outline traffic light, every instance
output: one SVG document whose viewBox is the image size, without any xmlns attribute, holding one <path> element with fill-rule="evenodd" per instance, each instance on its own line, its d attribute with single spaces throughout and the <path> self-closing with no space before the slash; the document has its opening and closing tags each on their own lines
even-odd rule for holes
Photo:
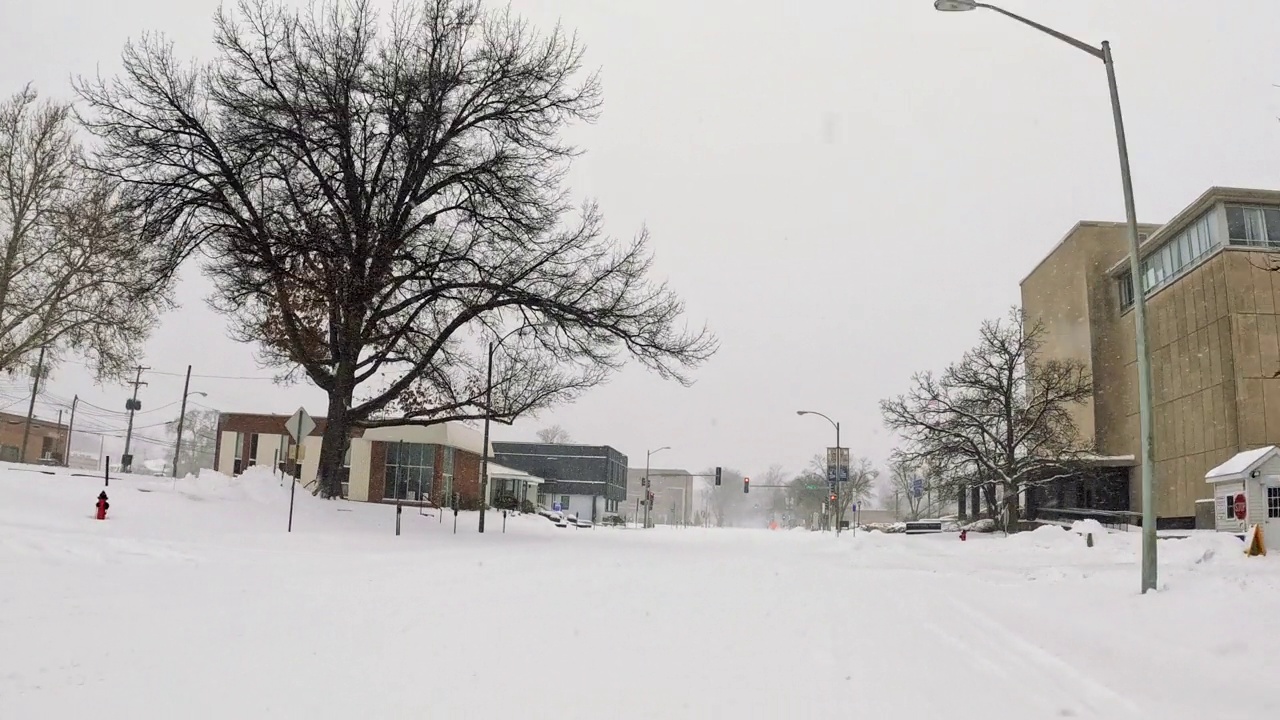
<svg viewBox="0 0 1280 720">
<path fill-rule="evenodd" d="M 715 467 L 715 485 L 719 487 L 722 483 L 722 467 Z"/>
<path fill-rule="evenodd" d="M 835 503 L 837 500 L 837 495 L 834 493 L 832 493 L 829 498 L 832 503 Z"/>
<path fill-rule="evenodd" d="M 749 478 L 744 477 L 743 481 L 744 483 L 743 487 L 744 489 L 744 493 L 749 493 L 749 485 L 750 481 Z"/>
</svg>

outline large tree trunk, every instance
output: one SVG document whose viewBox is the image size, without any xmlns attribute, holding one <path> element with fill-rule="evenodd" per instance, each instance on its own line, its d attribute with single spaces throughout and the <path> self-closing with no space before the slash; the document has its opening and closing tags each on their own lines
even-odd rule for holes
<svg viewBox="0 0 1280 720">
<path fill-rule="evenodd" d="M 338 393 L 331 394 L 319 460 L 317 490 L 322 498 L 336 498 L 341 497 L 342 472 L 346 451 L 350 436 L 351 422 L 348 410 L 350 402 Z"/>
</svg>

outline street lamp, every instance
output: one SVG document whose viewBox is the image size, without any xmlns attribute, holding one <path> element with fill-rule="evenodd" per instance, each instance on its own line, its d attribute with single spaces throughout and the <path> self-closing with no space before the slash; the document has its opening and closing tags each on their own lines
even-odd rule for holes
<svg viewBox="0 0 1280 720">
<path fill-rule="evenodd" d="M 840 424 L 821 412 L 801 410 L 796 412 L 798 416 L 812 415 L 820 417 L 826 420 L 835 428 L 836 436 L 836 459 L 838 467 L 842 462 L 840 440 Z M 839 519 L 834 506 L 831 510 L 831 515 L 836 521 L 835 526 L 836 538 L 840 534 Z M 839 473 L 839 466 L 837 471 Z"/>
<path fill-rule="evenodd" d="M 647 450 L 646 457 L 646 465 L 643 483 L 642 484 L 644 495 L 644 504 L 645 508 L 644 527 L 647 528 L 651 527 L 650 522 L 650 516 L 652 507 L 652 503 L 649 498 L 650 486 L 649 474 L 650 470 L 650 459 L 652 455 L 663 450 L 667 450 L 672 449 L 668 446 L 664 446 L 659 448 L 651 450 Z"/>
<path fill-rule="evenodd" d="M 480 512 L 478 532 L 484 533 L 488 494 L 488 469 L 490 426 L 492 411 L 492 387 L 493 363 L 495 351 L 507 339 L 513 335 L 520 334 L 530 326 L 522 325 L 504 334 L 488 344 L 486 379 L 485 410 L 484 422 L 480 498 Z"/>
<path fill-rule="evenodd" d="M 181 404 L 180 415 L 178 421 L 173 464 L 171 471 L 171 477 L 176 479 L 177 475 L 185 416 L 185 411 L 188 398 L 193 395 L 197 395 L 208 398 L 207 393 L 200 391 L 191 391 L 189 392 L 184 389 L 184 393 Z"/>
<path fill-rule="evenodd" d="M 1111 49 L 1108 41 L 1102 41 L 1098 48 L 999 7 L 973 0 L 935 0 L 934 6 L 937 11 L 954 12 L 989 9 L 1058 39 L 1102 61 L 1106 70 L 1118 149 L 1127 223 L 1131 281 L 1133 286 L 1139 401 L 1143 519 L 1142 524 L 1142 572 L 1141 585 L 1143 594 L 1157 586 L 1156 523 L 1153 492 L 1154 478 L 1151 373 L 1147 334 L 1145 291 L 1141 283 L 1142 274 L 1136 214 L 1127 145 Z"/>
</svg>

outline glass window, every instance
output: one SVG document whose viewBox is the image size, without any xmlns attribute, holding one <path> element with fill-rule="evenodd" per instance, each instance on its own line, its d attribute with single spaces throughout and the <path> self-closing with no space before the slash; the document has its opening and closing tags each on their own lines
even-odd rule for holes
<svg viewBox="0 0 1280 720">
<path fill-rule="evenodd" d="M 1122 308 L 1128 308 L 1133 304 L 1134 300 L 1132 277 L 1131 272 L 1125 272 L 1118 280 L 1118 287 L 1120 302 Z"/>
<path fill-rule="evenodd" d="M 1244 216 L 1244 209 L 1238 206 L 1227 206 L 1226 210 L 1228 225 L 1228 231 L 1229 237 L 1232 243 L 1243 242 L 1247 240 L 1246 222 Z"/>
<path fill-rule="evenodd" d="M 1226 207 L 1230 242 L 1234 244 L 1260 246 L 1266 246 L 1272 244 L 1270 237 L 1273 232 L 1276 238 L 1276 244 L 1280 247 L 1280 228 L 1272 229 L 1268 227 L 1268 219 L 1274 224 L 1280 221 L 1280 209 L 1230 205 Z"/>
<path fill-rule="evenodd" d="M 420 501 L 429 496 L 433 474 L 434 446 L 416 443 L 397 443 L 387 443 L 386 462 L 384 484 L 384 498 Z"/>
<path fill-rule="evenodd" d="M 1263 212 L 1265 224 L 1267 244 L 1272 247 L 1280 247 L 1280 208 L 1265 208 Z"/>
<path fill-rule="evenodd" d="M 1268 519 L 1273 519 L 1280 518 L 1280 487 L 1266 487 L 1267 513 Z"/>
<path fill-rule="evenodd" d="M 1213 235 L 1213 213 L 1209 210 L 1182 232 L 1148 254 L 1141 262 L 1141 281 L 1143 292 L 1148 294 L 1173 281 L 1190 266 L 1210 252 L 1215 246 Z M 1263 214 L 1260 210 L 1256 212 L 1255 226 L 1250 225 L 1248 208 L 1234 207 L 1234 222 L 1232 236 L 1249 237 L 1251 232 L 1261 233 L 1264 226 Z M 1126 309 L 1133 304 L 1133 284 L 1127 273 L 1120 278 L 1121 309 Z M 1280 208 L 1276 208 L 1276 223 L 1280 225 Z M 1277 231 L 1277 246 L 1280 247 L 1280 231 Z"/>
</svg>

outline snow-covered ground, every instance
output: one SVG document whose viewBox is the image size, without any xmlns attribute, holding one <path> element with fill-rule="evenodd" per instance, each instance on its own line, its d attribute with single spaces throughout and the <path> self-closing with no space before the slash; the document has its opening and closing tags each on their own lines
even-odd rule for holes
<svg viewBox="0 0 1280 720">
<path fill-rule="evenodd" d="M 1161 592 L 1138 595 L 1137 535 L 1099 532 L 1091 549 L 1079 534 L 1053 527 L 1011 538 L 827 534 L 750 530 L 559 528 L 538 516 L 512 517 L 504 535 L 500 514 L 490 513 L 487 534 L 477 534 L 475 513 L 439 518 L 405 508 L 401 536 L 394 536 L 394 508 L 297 496 L 293 534 L 286 534 L 288 489 L 266 471 L 234 480 L 215 475 L 172 482 L 149 476 L 112 479 L 108 521 L 91 517 L 101 480 L 0 467 L 0 719 L 122 718 L 937 718 L 981 720 L 1059 718 L 1280 718 L 1280 557 L 1246 558 L 1234 538 L 1212 535 L 1161 541 Z"/>
</svg>

